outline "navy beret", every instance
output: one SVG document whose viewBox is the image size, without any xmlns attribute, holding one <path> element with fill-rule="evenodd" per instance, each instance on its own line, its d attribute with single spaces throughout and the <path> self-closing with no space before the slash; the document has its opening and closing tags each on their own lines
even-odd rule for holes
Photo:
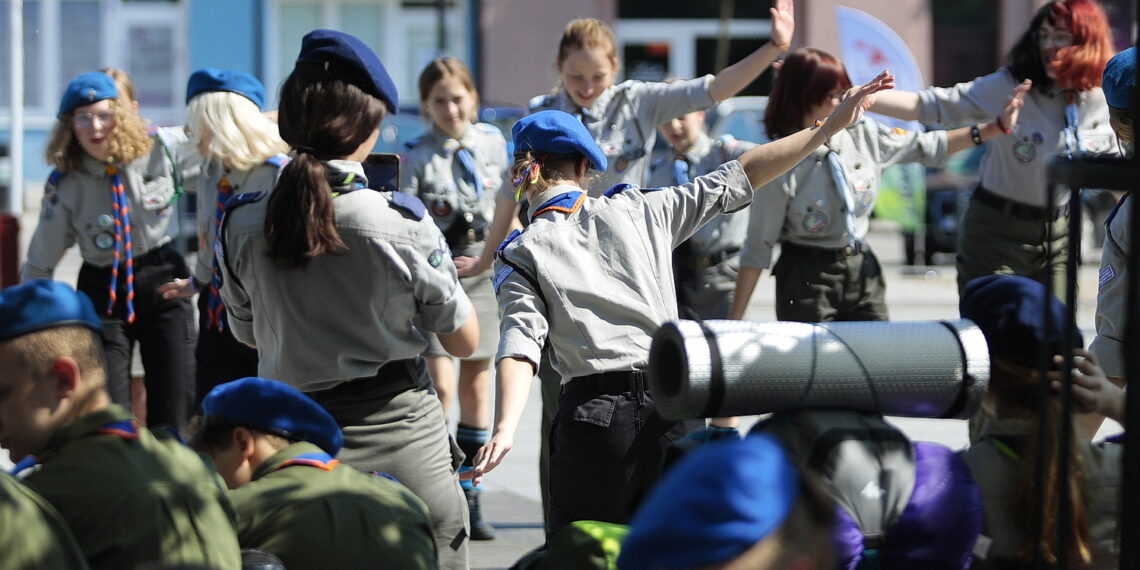
<svg viewBox="0 0 1140 570">
<path fill-rule="evenodd" d="M 744 438 L 715 441 L 697 447 L 671 468 L 652 490 L 631 521 L 630 533 L 622 544 L 618 567 L 627 570 L 658 568 L 687 568 L 725 562 L 737 557 L 778 528 L 784 521 L 798 497 L 797 471 L 775 438 L 767 434 L 751 434 Z"/>
<path fill-rule="evenodd" d="M 966 286 L 960 301 L 960 316 L 976 323 L 985 335 L 991 355 L 1036 368 L 1041 364 L 1041 345 L 1046 345 L 1049 357 L 1066 352 L 1063 345 L 1065 328 L 1072 326 L 1067 320 L 1065 306 L 1053 295 L 1046 296 L 1045 285 L 1026 277 L 1010 275 L 987 275 L 971 280 Z M 1083 338 L 1079 330 L 1073 325 L 1073 348 L 1083 346 Z M 1046 330 L 1044 312 L 1047 305 L 1050 316 L 1050 328 Z"/>
<path fill-rule="evenodd" d="M 1117 54 L 1108 61 L 1104 70 L 1102 78 L 1102 88 L 1108 105 L 1113 108 L 1123 110 L 1130 109 L 1132 100 L 1132 92 L 1135 82 L 1136 47 L 1131 47 Z"/>
<path fill-rule="evenodd" d="M 42 330 L 61 326 L 78 325 L 87 327 L 97 332 L 101 330 L 102 324 L 90 300 L 84 293 L 76 291 L 63 282 L 39 279 L 0 290 L 0 342 Z"/>
<path fill-rule="evenodd" d="M 548 110 L 529 115 L 516 122 L 512 129 L 512 136 L 516 150 L 531 150 L 557 154 L 580 154 L 586 157 L 594 170 L 605 171 L 607 167 L 607 160 L 597 143 L 578 119 L 566 112 L 557 110 Z"/>
<path fill-rule="evenodd" d="M 260 109 L 264 109 L 265 99 L 265 91 L 261 82 L 253 76 L 245 72 L 212 68 L 204 68 L 196 71 L 190 76 L 187 86 L 186 99 L 187 104 L 195 96 L 202 93 L 219 91 L 236 93 L 245 97 L 254 103 Z"/>
<path fill-rule="evenodd" d="M 205 417 L 218 417 L 236 424 L 265 431 L 293 441 L 305 441 L 313 444 L 335 457 L 342 445 L 343 437 L 340 429 L 333 417 L 320 405 L 303 393 L 283 382 L 257 377 L 248 377 L 219 385 L 212 389 L 201 403 Z"/>
<path fill-rule="evenodd" d="M 58 116 L 63 116 L 69 113 L 77 107 L 90 104 L 107 99 L 114 99 L 117 95 L 117 89 L 113 79 L 105 73 L 96 71 L 82 74 L 75 77 L 68 85 L 61 99 Z"/>
<path fill-rule="evenodd" d="M 398 93 L 395 85 L 382 63 L 373 51 L 360 40 L 353 36 L 339 31 L 319 29 L 312 31 L 304 36 L 300 53 L 296 61 L 297 67 L 307 64 L 319 64 L 335 77 L 356 86 L 367 93 L 383 101 L 389 113 L 396 113 L 398 105 Z"/>
</svg>

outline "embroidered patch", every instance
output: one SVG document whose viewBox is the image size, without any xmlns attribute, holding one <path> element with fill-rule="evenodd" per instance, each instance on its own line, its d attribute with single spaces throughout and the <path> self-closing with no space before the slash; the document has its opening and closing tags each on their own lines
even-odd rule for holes
<svg viewBox="0 0 1140 570">
<path fill-rule="evenodd" d="M 1115 274 L 1112 265 L 1105 265 L 1099 270 L 1098 288 L 1102 288 L 1111 280 L 1115 277 Z"/>
<path fill-rule="evenodd" d="M 105 250 L 113 247 L 115 241 L 111 233 L 102 233 L 94 237 L 94 243 L 97 248 Z"/>
<path fill-rule="evenodd" d="M 1019 141 L 1012 146 L 1012 151 L 1016 159 L 1021 162 L 1029 162 L 1034 160 L 1037 152 L 1035 146 L 1025 141 Z"/>
<path fill-rule="evenodd" d="M 828 227 L 828 217 L 820 211 L 812 211 L 807 214 L 804 219 L 803 224 L 804 229 L 812 233 L 817 233 Z"/>
<path fill-rule="evenodd" d="M 213 248 L 214 254 L 217 260 L 220 265 L 225 263 L 224 249 L 222 239 L 215 239 Z"/>
<path fill-rule="evenodd" d="M 437 267 L 442 263 L 444 252 L 440 249 L 435 249 L 429 254 L 428 258 L 428 262 L 433 268 Z"/>
<path fill-rule="evenodd" d="M 492 279 L 493 288 L 497 293 L 501 285 L 513 270 L 510 266 L 503 266 L 500 270 L 496 272 Z"/>
</svg>

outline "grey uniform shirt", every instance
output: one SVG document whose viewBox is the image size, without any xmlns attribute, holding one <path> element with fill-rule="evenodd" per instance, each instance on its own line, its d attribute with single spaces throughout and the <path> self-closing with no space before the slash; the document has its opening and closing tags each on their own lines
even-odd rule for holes
<svg viewBox="0 0 1140 570">
<path fill-rule="evenodd" d="M 878 192 L 882 169 L 897 163 L 918 162 L 929 165 L 940 165 L 947 155 L 946 131 L 917 132 L 891 128 L 865 117 L 857 123 L 833 135 L 826 145 L 820 147 L 790 170 L 757 190 L 740 261 L 742 267 L 767 268 L 771 266 L 772 251 L 776 244 L 785 241 L 819 248 L 841 248 L 846 246 L 845 204 L 837 192 L 827 153 L 838 152 L 855 206 L 855 233 L 857 239 L 865 239 L 869 229 L 869 220 Z"/>
<path fill-rule="evenodd" d="M 409 145 L 401 173 L 401 192 L 420 197 L 442 231 L 447 230 L 459 217 L 469 214 L 473 217 L 467 221 L 482 225 L 489 225 L 494 215 L 496 194 L 507 177 L 508 159 L 506 152 L 506 142 L 499 128 L 485 123 L 470 124 L 458 141 L 433 128 Z M 465 170 L 455 155 L 460 148 L 467 148 L 473 155 L 476 173 L 483 183 L 482 193 L 478 193 L 468 178 Z"/>
<path fill-rule="evenodd" d="M 1106 221 L 1106 239 L 1102 250 L 1095 318 L 1096 335 L 1088 347 L 1096 356 L 1106 376 L 1126 378 L 1123 348 L 1125 328 L 1127 286 L 1129 277 L 1126 272 L 1127 257 L 1131 247 L 1129 232 L 1132 204 L 1124 198 Z"/>
<path fill-rule="evenodd" d="M 1001 135 L 987 142 L 989 146 L 979 166 L 981 185 L 992 192 L 1014 201 L 1039 207 L 1046 205 L 1046 163 L 1065 149 L 1061 132 L 1065 127 L 1066 94 L 1058 89 L 1044 94 L 1032 88 L 1025 98 L 1016 127 L 1010 135 Z M 920 122 L 946 125 L 962 125 L 991 120 L 1002 112 L 1012 90 L 1019 82 L 1004 68 L 990 74 L 949 88 L 931 88 L 920 92 Z M 1080 142 L 1085 152 L 1116 154 L 1115 138 L 1108 121 L 1108 112 L 1103 93 L 1099 87 L 1077 94 Z M 1057 189 L 1056 204 L 1064 204 L 1069 198 L 1063 187 Z"/>
<path fill-rule="evenodd" d="M 386 362 L 417 357 L 427 345 L 424 334 L 412 325 L 415 318 L 426 331 L 441 333 L 454 332 L 465 322 L 471 307 L 439 230 L 426 214 L 419 218 L 395 206 L 390 193 L 332 185 L 343 193 L 333 199 L 336 229 L 347 247 L 343 254 L 313 257 L 306 269 L 283 269 L 267 256 L 264 229 L 268 197 L 227 211 L 221 240 L 223 283 L 221 291 L 235 339 L 259 348 L 259 375 L 284 381 L 305 392 L 330 388 L 343 381 L 373 375 Z M 336 160 L 327 162 L 330 179 L 367 182 L 360 163 Z"/>
<path fill-rule="evenodd" d="M 592 198 L 583 196 L 575 206 L 539 213 L 524 231 L 505 244 L 496 259 L 494 279 L 501 317 L 499 350 L 496 360 L 508 357 L 525 359 L 537 365 L 545 342 L 550 341 L 552 365 L 566 383 L 570 378 L 607 371 L 631 370 L 646 365 L 652 336 L 661 324 L 678 316 L 671 260 L 671 250 L 718 214 L 746 206 L 751 199 L 750 184 L 740 164 L 734 160 L 723 167 L 682 186 L 644 192 L 629 190 L 610 197 Z M 532 200 L 538 206 L 566 192 L 581 193 L 575 186 L 555 186 Z M 534 283 L 503 262 L 503 257 L 535 279 Z"/>
<path fill-rule="evenodd" d="M 749 221 L 749 209 L 745 208 L 734 212 L 721 215 L 699 229 L 687 241 L 695 255 L 710 255 L 741 249 Z M 737 158 L 757 145 L 750 142 L 737 140 L 728 135 L 713 139 L 702 133 L 692 147 L 682 154 L 690 163 L 689 172 L 690 179 L 711 172 L 726 163 Z M 679 155 L 671 149 L 656 152 L 650 168 L 648 187 L 666 187 L 675 185 L 674 161 Z"/>
<path fill-rule="evenodd" d="M 85 155 L 78 169 L 64 172 L 56 186 L 46 185 L 39 223 L 31 239 L 21 277 L 24 281 L 40 278 L 51 279 L 58 262 L 70 246 L 78 244 L 81 256 L 85 262 L 102 267 L 110 266 L 113 261 L 114 239 L 114 223 L 110 177 L 106 172 L 107 164 Z M 156 141 L 151 152 L 125 165 L 116 165 L 128 203 L 128 212 L 131 228 L 132 254 L 136 258 L 171 241 L 168 231 L 174 209 L 171 202 L 175 195 L 172 165 L 166 150 Z"/>
<path fill-rule="evenodd" d="M 561 110 L 579 117 L 606 156 L 608 162 L 607 171 L 594 175 L 589 184 L 589 195 L 595 197 L 617 184 L 628 183 L 640 186 L 645 184 L 658 125 L 687 113 L 707 108 L 714 104 L 708 89 L 714 76 L 707 76 L 673 83 L 629 81 L 611 87 L 604 92 L 587 108 L 580 108 L 564 90 L 551 94 L 534 98 L 530 103 L 530 113 L 548 110 Z M 515 189 L 504 184 L 503 192 L 513 197 Z"/>
<path fill-rule="evenodd" d="M 243 192 L 247 189 L 254 192 L 273 188 L 282 167 L 289 159 L 283 155 L 274 157 L 278 164 L 266 162 L 246 171 L 237 171 L 226 173 L 224 167 L 216 160 L 203 165 L 202 172 L 197 181 L 197 222 L 199 235 L 205 238 L 205 243 L 200 246 L 195 269 L 195 275 L 199 282 L 204 284 L 210 282 L 213 268 L 213 252 L 215 248 L 216 234 L 216 216 L 218 185 L 223 175 L 226 175 L 232 188 L 231 196 Z"/>
</svg>

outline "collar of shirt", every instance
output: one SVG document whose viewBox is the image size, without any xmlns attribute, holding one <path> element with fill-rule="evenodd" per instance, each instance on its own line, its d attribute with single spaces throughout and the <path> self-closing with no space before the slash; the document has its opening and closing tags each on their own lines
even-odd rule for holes
<svg viewBox="0 0 1140 570">
<path fill-rule="evenodd" d="M 426 135 L 432 139 L 433 146 L 444 148 L 448 147 L 447 142 L 454 139 L 458 145 L 453 148 L 447 149 L 452 152 L 460 146 L 465 146 L 471 148 L 475 134 L 475 124 L 470 122 L 458 139 L 442 132 L 433 124 Z"/>
<path fill-rule="evenodd" d="M 320 448 L 313 444 L 306 442 L 295 442 L 279 450 L 268 458 L 255 468 L 251 476 L 251 480 L 255 481 L 281 468 L 284 463 L 300 455 L 307 454 L 325 454 Z"/>
<path fill-rule="evenodd" d="M 552 186 L 539 194 L 530 202 L 534 205 L 530 208 L 529 217 L 533 219 L 545 211 L 557 211 L 569 213 L 577 210 L 581 203 L 585 191 L 578 186 L 567 184 Z M 572 196 L 558 201 L 552 209 L 548 203 L 563 195 Z"/>
<path fill-rule="evenodd" d="M 603 119 L 605 115 L 607 107 L 616 94 L 617 86 L 613 85 L 608 88 L 588 107 L 581 107 L 576 104 L 564 88 L 559 94 L 560 102 L 560 108 L 568 113 L 576 115 L 580 112 L 584 123 L 592 123 Z"/>
<path fill-rule="evenodd" d="M 106 168 L 110 163 L 98 160 L 84 153 L 79 166 L 78 170 L 91 175 L 101 177 L 106 175 Z M 122 170 L 122 166 L 117 164 L 114 165 L 118 167 Z"/>
<path fill-rule="evenodd" d="M 335 159 L 326 161 L 326 177 L 334 192 L 343 192 L 361 189 L 367 187 L 368 182 L 361 164 L 353 161 Z"/>
<path fill-rule="evenodd" d="M 700 163 L 703 158 L 707 156 L 711 152 L 710 148 L 714 141 L 704 133 L 699 133 L 695 142 L 686 150 L 682 153 L 678 153 L 678 156 L 683 155 L 690 163 L 695 165 Z"/>
<path fill-rule="evenodd" d="M 52 435 L 45 450 L 37 455 L 42 463 L 53 454 L 58 452 L 68 443 L 85 437 L 98 427 L 111 422 L 135 419 L 133 415 L 125 408 L 113 404 L 104 408 L 77 418 L 63 425 Z"/>
</svg>

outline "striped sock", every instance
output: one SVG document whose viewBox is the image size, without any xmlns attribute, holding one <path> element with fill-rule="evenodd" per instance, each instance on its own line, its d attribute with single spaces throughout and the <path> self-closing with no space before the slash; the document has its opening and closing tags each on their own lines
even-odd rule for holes
<svg viewBox="0 0 1140 570">
<path fill-rule="evenodd" d="M 474 456 L 482 446 L 486 443 L 489 438 L 489 430 L 476 428 L 462 424 L 457 425 L 456 440 L 457 444 L 466 456 L 459 471 L 462 472 L 472 469 Z M 472 489 L 471 480 L 460 481 L 464 489 Z"/>
</svg>

